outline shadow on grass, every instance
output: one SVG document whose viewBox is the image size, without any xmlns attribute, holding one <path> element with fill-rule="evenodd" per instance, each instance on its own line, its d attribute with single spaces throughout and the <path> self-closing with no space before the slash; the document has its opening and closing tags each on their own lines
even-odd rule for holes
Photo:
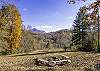
<svg viewBox="0 0 100 71">
<path fill-rule="evenodd" d="M 30 53 L 16 55 L 11 56 L 11 57 L 18 56 L 22 56 L 31 55 L 36 55 L 43 54 L 47 54 L 51 53 L 49 54 L 56 53 L 62 53 L 66 52 L 64 51 L 42 51 L 38 53 L 34 53 L 28 54 Z M 66 51 L 67 52 L 76 52 L 74 51 Z"/>
</svg>

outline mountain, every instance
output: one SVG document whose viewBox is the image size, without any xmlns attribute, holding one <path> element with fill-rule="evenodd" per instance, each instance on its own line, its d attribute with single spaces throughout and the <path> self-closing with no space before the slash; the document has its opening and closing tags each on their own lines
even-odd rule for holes
<svg viewBox="0 0 100 71">
<path fill-rule="evenodd" d="M 45 31 L 36 29 L 37 28 L 34 28 L 30 29 L 31 32 L 36 33 L 45 33 Z"/>
</svg>

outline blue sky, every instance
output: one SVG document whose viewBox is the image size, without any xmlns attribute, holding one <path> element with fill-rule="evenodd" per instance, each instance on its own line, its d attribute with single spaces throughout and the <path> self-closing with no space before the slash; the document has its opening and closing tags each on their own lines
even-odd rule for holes
<svg viewBox="0 0 100 71">
<path fill-rule="evenodd" d="M 16 5 L 18 8 L 21 14 L 23 22 L 24 25 L 27 26 L 29 25 L 40 30 L 45 30 L 43 31 L 49 32 L 56 31 L 62 29 L 70 29 L 71 25 L 73 24 L 73 20 L 74 20 L 79 8 L 86 4 L 88 4 L 94 1 L 95 0 L 87 0 L 87 2 L 83 3 L 82 1 L 81 3 L 77 2 L 77 3 L 73 5 L 69 5 L 67 2 L 67 0 L 15 0 Z"/>
</svg>

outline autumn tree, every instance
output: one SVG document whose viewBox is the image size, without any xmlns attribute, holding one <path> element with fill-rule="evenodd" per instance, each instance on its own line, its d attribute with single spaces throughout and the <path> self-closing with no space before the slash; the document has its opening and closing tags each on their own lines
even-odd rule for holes
<svg viewBox="0 0 100 71">
<path fill-rule="evenodd" d="M 99 40 L 100 34 L 100 27 L 99 14 L 100 1 L 98 0 L 96 0 L 96 1 L 89 5 L 88 7 L 88 11 L 90 11 L 92 9 L 93 10 L 90 14 L 88 18 L 89 18 L 88 24 L 89 22 L 89 27 L 93 26 L 92 27 L 92 33 L 95 33 L 93 34 L 92 35 L 92 39 L 90 39 L 94 41 L 92 41 L 94 44 L 95 41 L 93 40 L 97 40 L 97 48 L 100 49 L 100 43 L 99 45 L 100 41 L 100 38 Z M 94 36 L 94 34 L 95 34 L 95 35 Z M 95 36 L 97 37 L 94 37 Z M 96 47 L 96 46 L 95 45 L 95 47 Z"/>
<path fill-rule="evenodd" d="M 16 48 L 20 47 L 19 44 L 20 46 L 21 34 L 22 30 L 21 32 L 22 28 L 22 22 L 20 14 L 18 10 L 15 5 L 8 4 L 3 6 L 2 5 L 1 12 L 2 16 L 1 14 L 1 20 L 0 18 L 1 22 L 0 20 L 1 24 L 0 22 L 1 29 L 5 31 L 7 33 L 5 37 L 4 38 L 7 42 L 9 46 L 8 47 L 9 50 L 11 51 L 15 49 Z"/>
</svg>

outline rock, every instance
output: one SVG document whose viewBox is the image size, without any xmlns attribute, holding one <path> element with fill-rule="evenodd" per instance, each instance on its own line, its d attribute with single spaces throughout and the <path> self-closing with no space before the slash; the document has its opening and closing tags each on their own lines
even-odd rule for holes
<svg viewBox="0 0 100 71">
<path fill-rule="evenodd" d="M 39 59 L 39 63 L 44 66 L 46 66 L 47 65 L 49 61 L 43 60 L 44 59 Z"/>
<path fill-rule="evenodd" d="M 56 65 L 56 61 L 49 61 L 48 63 L 49 67 L 54 67 Z"/>
<path fill-rule="evenodd" d="M 64 55 L 62 55 L 62 58 L 65 59 L 69 59 L 69 57 Z"/>
<path fill-rule="evenodd" d="M 56 61 L 56 65 L 60 66 L 61 64 L 61 59 L 60 61 Z"/>
<path fill-rule="evenodd" d="M 69 63 L 71 63 L 71 60 L 68 60 Z"/>
<path fill-rule="evenodd" d="M 60 60 L 59 62 L 58 60 L 58 65 L 62 66 L 63 65 L 68 64 L 66 63 L 71 63 L 71 60 Z"/>
<path fill-rule="evenodd" d="M 68 63 L 71 63 L 71 61 L 68 56 L 63 55 L 59 57 L 53 57 L 41 59 L 38 59 L 37 58 L 36 63 L 38 63 L 38 65 L 46 66 L 51 67 L 53 67 L 57 65 L 60 66 L 64 65 Z"/>
</svg>

